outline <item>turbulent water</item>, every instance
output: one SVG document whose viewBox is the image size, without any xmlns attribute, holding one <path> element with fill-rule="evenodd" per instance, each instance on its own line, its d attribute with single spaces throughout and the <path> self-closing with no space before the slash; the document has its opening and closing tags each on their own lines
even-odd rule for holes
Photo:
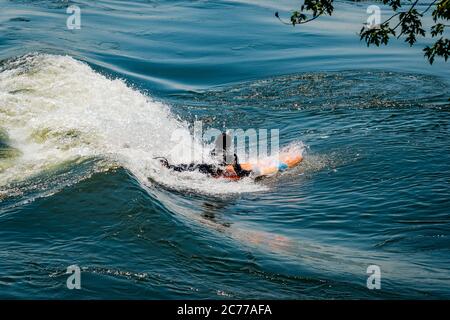
<svg viewBox="0 0 450 320">
<path fill-rule="evenodd" d="M 299 299 L 420 298 L 450 298 L 450 216 L 449 65 L 439 61 L 429 67 L 419 48 L 430 41 L 424 38 L 416 49 L 397 42 L 386 48 L 366 48 L 355 35 L 366 18 L 367 3 L 337 2 L 336 15 L 296 29 L 280 23 L 273 15 L 276 10 L 285 18 L 298 1 L 6 1 L 0 1 L 0 298 L 131 298 L 135 299 L 184 298 L 276 298 Z M 246 178 L 238 182 L 209 178 L 199 173 L 177 173 L 163 168 L 155 157 L 164 156 L 172 162 L 188 162 L 192 153 L 208 155 L 212 146 L 186 134 L 182 142 L 173 140 L 174 132 L 190 132 L 195 121 L 201 121 L 206 127 L 222 129 L 280 129 L 280 146 L 301 149 L 305 160 L 295 169 L 257 182 Z M 66 29 L 66 7 L 71 3 L 81 7 L 81 30 Z M 81 290 L 68 290 L 66 268 L 75 264 L 81 268 Z M 376 264 L 381 269 L 381 290 L 367 289 L 367 266 Z"/>
</svg>

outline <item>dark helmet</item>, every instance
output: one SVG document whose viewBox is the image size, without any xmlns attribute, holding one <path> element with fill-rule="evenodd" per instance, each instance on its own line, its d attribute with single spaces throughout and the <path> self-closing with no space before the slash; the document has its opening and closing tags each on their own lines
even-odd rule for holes
<svg viewBox="0 0 450 320">
<path fill-rule="evenodd" d="M 234 160 L 233 145 L 233 141 L 232 136 L 224 132 L 217 136 L 215 143 L 215 146 L 211 153 L 212 155 L 217 157 L 219 159 L 224 163 L 232 163 Z"/>
</svg>

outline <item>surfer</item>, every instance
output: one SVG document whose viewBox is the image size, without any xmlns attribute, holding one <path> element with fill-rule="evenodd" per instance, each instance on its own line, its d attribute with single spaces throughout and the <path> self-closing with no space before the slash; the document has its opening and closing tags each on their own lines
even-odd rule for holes
<svg viewBox="0 0 450 320">
<path fill-rule="evenodd" d="M 219 160 L 219 164 L 198 163 L 182 164 L 174 165 L 169 163 L 168 160 L 162 157 L 157 157 L 162 165 L 177 172 L 190 171 L 196 171 L 219 179 L 220 177 L 236 179 L 249 176 L 252 171 L 250 170 L 244 170 L 241 166 L 235 153 L 231 154 L 232 146 L 232 137 L 226 133 L 221 133 L 216 139 L 214 148 L 211 153 L 215 158 Z"/>
</svg>

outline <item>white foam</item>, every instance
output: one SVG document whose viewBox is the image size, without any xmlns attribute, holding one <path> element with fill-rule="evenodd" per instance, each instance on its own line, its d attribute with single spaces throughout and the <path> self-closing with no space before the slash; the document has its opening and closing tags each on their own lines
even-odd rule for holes
<svg viewBox="0 0 450 320">
<path fill-rule="evenodd" d="M 110 79 L 94 71 L 86 64 L 67 56 L 61 56 L 41 54 L 31 54 L 6 63 L 0 73 L 0 126 L 9 136 L 11 146 L 19 150 L 20 154 L 7 169 L 0 172 L 0 185 L 6 185 L 10 183 L 28 179 L 46 169 L 74 159 L 96 157 L 111 159 L 111 163 L 118 163 L 133 173 L 143 184 L 148 185 L 153 181 L 178 189 L 188 189 L 215 194 L 258 191 L 266 188 L 249 180 L 232 182 L 221 179 L 211 179 L 199 173 L 188 173 L 180 174 L 164 168 L 153 158 L 157 156 L 167 156 L 170 161 L 177 148 L 177 162 L 188 161 L 191 149 L 189 144 L 183 145 L 171 140 L 172 134 L 177 129 L 187 129 L 187 124 L 177 119 L 171 112 L 168 106 L 132 88 L 120 79 Z M 194 141 L 194 148 L 204 148 L 200 143 Z"/>
</svg>

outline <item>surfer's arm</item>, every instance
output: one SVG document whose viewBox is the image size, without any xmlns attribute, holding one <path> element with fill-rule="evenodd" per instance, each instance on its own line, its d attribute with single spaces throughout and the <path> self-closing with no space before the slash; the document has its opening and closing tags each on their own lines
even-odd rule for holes
<svg viewBox="0 0 450 320">
<path fill-rule="evenodd" d="M 242 169 L 242 168 L 238 160 L 238 158 L 236 154 L 234 154 L 234 157 L 233 168 L 236 174 L 240 177 L 245 177 L 250 175 L 252 171 L 250 170 L 246 170 Z"/>
<path fill-rule="evenodd" d="M 170 164 L 169 163 L 166 158 L 160 158 L 160 163 L 167 168 L 177 172 L 190 171 L 197 171 L 204 174 L 210 175 L 214 177 L 218 177 L 222 175 L 223 175 L 224 171 L 220 168 L 214 165 L 208 164 L 202 163 L 204 164 L 197 164 L 193 163 L 189 164 L 180 164 L 176 165 Z"/>
<path fill-rule="evenodd" d="M 183 164 L 176 165 L 170 164 L 166 158 L 162 157 L 157 157 L 153 159 L 158 159 L 161 164 L 162 165 L 167 168 L 172 170 L 180 172 L 184 171 L 188 171 L 191 166 L 192 168 L 192 163 L 191 165 Z"/>
</svg>

